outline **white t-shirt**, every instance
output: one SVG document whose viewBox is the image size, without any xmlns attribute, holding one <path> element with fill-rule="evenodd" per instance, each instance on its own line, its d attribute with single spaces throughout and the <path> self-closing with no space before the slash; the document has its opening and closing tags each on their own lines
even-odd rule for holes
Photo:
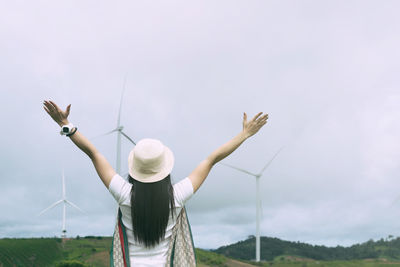
<svg viewBox="0 0 400 267">
<path fill-rule="evenodd" d="M 130 202 L 131 200 L 130 195 L 132 184 L 125 180 L 120 175 L 116 174 L 113 177 L 109 185 L 109 190 L 110 192 L 118 203 L 122 214 L 122 222 L 126 228 L 126 232 L 128 239 L 128 243 L 131 266 L 146 267 L 150 267 L 165 266 L 168 247 L 170 238 L 172 233 L 172 229 L 176 223 L 176 218 L 187 200 L 193 195 L 193 187 L 191 181 L 188 177 L 173 185 L 175 202 L 175 212 L 176 216 L 172 218 L 171 212 L 166 230 L 165 237 L 159 244 L 149 249 L 145 247 L 145 246 L 135 242 L 132 229 L 131 208 Z"/>
</svg>

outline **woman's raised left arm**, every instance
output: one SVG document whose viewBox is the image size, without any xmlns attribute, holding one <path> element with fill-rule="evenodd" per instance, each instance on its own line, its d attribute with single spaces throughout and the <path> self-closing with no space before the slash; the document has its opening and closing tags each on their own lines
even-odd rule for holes
<svg viewBox="0 0 400 267">
<path fill-rule="evenodd" d="M 106 187 L 108 188 L 112 178 L 116 173 L 113 168 L 106 159 L 96 148 L 83 134 L 76 130 L 76 132 L 70 136 L 70 138 L 76 146 L 86 154 L 87 154 L 92 161 L 95 168 L 100 178 Z M 45 101 L 43 102 L 45 111 L 53 118 L 53 120 L 61 127 L 69 124 L 68 118 L 70 111 L 71 105 L 68 105 L 65 111 L 61 110 L 53 101 Z"/>
</svg>

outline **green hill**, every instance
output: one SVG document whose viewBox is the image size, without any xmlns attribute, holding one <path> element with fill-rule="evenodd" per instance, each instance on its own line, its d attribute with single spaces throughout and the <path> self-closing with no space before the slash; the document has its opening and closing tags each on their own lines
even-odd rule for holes
<svg viewBox="0 0 400 267">
<path fill-rule="evenodd" d="M 256 263 L 250 261 L 254 256 L 254 236 L 243 241 L 211 251 L 196 249 L 198 267 L 240 267 L 263 266 L 288 267 L 378 267 L 400 267 L 399 257 L 400 239 L 372 241 L 346 248 L 342 247 L 331 248 L 322 246 L 314 246 L 302 243 L 285 241 L 274 238 L 263 237 L 261 245 L 262 249 L 262 259 L 267 261 Z M 109 266 L 109 252 L 111 244 L 111 237 L 98 237 L 90 236 L 70 239 L 64 241 L 59 238 L 5 239 L 0 239 L 0 267 L 17 266 L 31 266 L 44 267 L 48 266 L 63 267 L 104 267 Z M 366 257 L 366 253 L 372 253 L 372 257 Z"/>
<path fill-rule="evenodd" d="M 260 240 L 261 251 L 260 256 L 261 260 L 268 261 L 272 261 L 277 257 L 284 255 L 288 255 L 293 256 L 316 260 L 333 261 L 341 260 L 342 261 L 368 259 L 375 259 L 384 258 L 397 261 L 400 261 L 400 238 L 383 239 L 376 241 L 370 240 L 367 242 L 361 244 L 357 244 L 349 247 L 338 246 L 334 247 L 318 246 L 299 242 L 293 242 L 281 240 L 277 238 L 265 237 L 261 237 Z M 212 251 L 229 257 L 245 260 L 251 260 L 255 258 L 255 237 L 251 236 L 246 240 L 242 241 L 226 246 L 221 247 Z"/>
<path fill-rule="evenodd" d="M 75 260 L 83 262 L 93 266 L 108 266 L 109 260 L 109 251 L 111 243 L 111 237 L 89 237 L 85 238 L 69 239 L 64 242 L 59 238 L 42 238 L 20 239 L 0 239 L 0 266 L 55 266 L 57 262 L 61 262 L 63 260 Z"/>
<path fill-rule="evenodd" d="M 110 261 L 109 254 L 111 243 L 111 237 L 98 237 L 88 236 L 90 237 L 68 239 L 64 241 L 59 238 L 46 238 L 16 239 L 10 238 L 0 239 L 0 267 L 11 266 L 21 267 L 32 266 L 38 266 L 42 267 L 51 266 L 73 266 L 108 267 Z M 197 260 L 200 267 L 213 266 L 230 267 L 235 265 L 226 264 L 228 259 L 222 255 L 200 249 L 196 249 Z M 67 262 L 70 264 L 59 264 L 63 262 Z M 71 264 L 75 261 L 75 265 Z"/>
</svg>

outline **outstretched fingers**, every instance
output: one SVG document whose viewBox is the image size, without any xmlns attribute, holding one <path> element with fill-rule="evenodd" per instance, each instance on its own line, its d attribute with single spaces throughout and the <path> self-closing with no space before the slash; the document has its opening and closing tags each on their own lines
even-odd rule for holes
<svg viewBox="0 0 400 267">
<path fill-rule="evenodd" d="M 53 112 L 55 109 L 55 108 L 50 102 L 46 101 L 44 101 L 44 104 L 47 109 L 49 112 Z"/>
<path fill-rule="evenodd" d="M 262 116 L 257 119 L 255 123 L 256 123 L 256 125 L 257 131 L 261 129 L 267 122 L 268 116 L 268 114 L 266 114 Z"/>
<path fill-rule="evenodd" d="M 262 123 L 266 122 L 268 118 L 268 114 L 266 114 L 262 116 L 257 119 L 257 123 Z"/>
<path fill-rule="evenodd" d="M 257 119 L 263 112 L 260 112 L 254 116 L 252 120 L 252 121 L 256 121 Z"/>
<path fill-rule="evenodd" d="M 55 109 L 56 110 L 61 110 L 53 101 L 49 100 L 49 101 L 51 104 Z"/>
<path fill-rule="evenodd" d="M 255 134 L 267 123 L 268 115 L 269 114 L 264 114 L 263 116 L 263 112 L 260 112 L 254 116 L 253 119 L 248 122 L 245 122 L 245 118 L 247 118 L 244 113 L 243 129 L 249 137 L 254 135 Z"/>
<path fill-rule="evenodd" d="M 50 112 L 46 106 L 43 106 L 44 110 L 49 114 L 50 114 Z"/>
</svg>

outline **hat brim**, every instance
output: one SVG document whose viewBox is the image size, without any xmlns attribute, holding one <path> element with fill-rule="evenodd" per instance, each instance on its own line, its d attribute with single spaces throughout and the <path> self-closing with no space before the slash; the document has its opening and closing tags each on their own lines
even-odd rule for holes
<svg viewBox="0 0 400 267">
<path fill-rule="evenodd" d="M 136 169 L 135 169 L 133 157 L 134 157 L 134 150 L 132 149 L 129 155 L 128 159 L 129 175 L 134 179 L 141 182 L 146 183 L 151 183 L 159 181 L 167 177 L 171 172 L 173 168 L 174 164 L 174 157 L 173 153 L 168 147 L 164 146 L 165 149 L 164 154 L 164 165 L 162 169 L 158 172 L 156 173 L 144 173 L 140 172 Z"/>
</svg>

